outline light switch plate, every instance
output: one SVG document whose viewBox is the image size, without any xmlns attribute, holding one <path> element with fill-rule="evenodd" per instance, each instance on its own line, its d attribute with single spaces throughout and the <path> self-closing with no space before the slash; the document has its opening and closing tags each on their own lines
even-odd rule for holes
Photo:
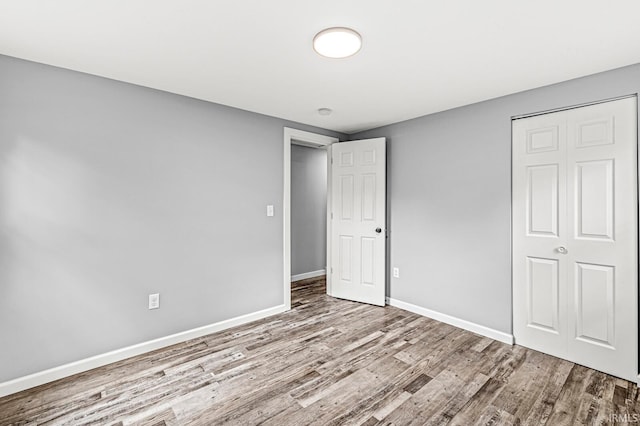
<svg viewBox="0 0 640 426">
<path fill-rule="evenodd" d="M 155 293 L 157 294 L 150 294 L 148 298 L 148 308 L 151 309 L 158 309 L 159 307 L 159 293 Z"/>
</svg>

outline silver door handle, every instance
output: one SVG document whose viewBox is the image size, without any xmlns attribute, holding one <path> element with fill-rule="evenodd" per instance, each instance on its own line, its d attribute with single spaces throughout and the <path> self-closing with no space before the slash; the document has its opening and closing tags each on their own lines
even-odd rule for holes
<svg viewBox="0 0 640 426">
<path fill-rule="evenodd" d="M 563 254 L 567 254 L 568 252 L 568 251 L 565 247 L 561 246 L 556 249 L 558 253 Z"/>
<path fill-rule="evenodd" d="M 383 230 L 379 227 L 375 229 L 376 234 L 377 233 L 381 233 L 382 231 Z"/>
</svg>

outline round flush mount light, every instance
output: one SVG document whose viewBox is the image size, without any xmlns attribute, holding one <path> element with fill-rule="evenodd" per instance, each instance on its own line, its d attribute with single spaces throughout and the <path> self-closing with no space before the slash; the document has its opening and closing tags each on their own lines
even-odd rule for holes
<svg viewBox="0 0 640 426">
<path fill-rule="evenodd" d="M 326 116 L 327 116 L 331 115 L 332 111 L 330 108 L 319 108 L 318 111 L 319 115 Z"/>
<path fill-rule="evenodd" d="M 339 59 L 348 57 L 357 53 L 360 49 L 362 45 L 362 40 L 360 34 L 350 28 L 340 27 L 332 27 L 324 30 L 318 33 L 313 40 L 313 46 L 315 51 L 322 56 Z"/>
</svg>

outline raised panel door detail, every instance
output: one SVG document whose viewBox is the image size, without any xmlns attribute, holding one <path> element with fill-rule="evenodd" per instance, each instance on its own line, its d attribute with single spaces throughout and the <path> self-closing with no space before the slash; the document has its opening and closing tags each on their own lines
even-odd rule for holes
<svg viewBox="0 0 640 426">
<path fill-rule="evenodd" d="M 361 284 L 374 285 L 375 283 L 375 252 L 376 238 L 364 237 L 361 240 Z"/>
<path fill-rule="evenodd" d="M 354 164 L 354 156 L 353 152 L 341 152 L 339 159 L 340 157 L 339 165 L 342 167 L 352 167 Z"/>
<path fill-rule="evenodd" d="M 385 305 L 386 252 L 386 239 L 383 232 L 376 232 L 376 229 L 385 226 L 386 200 L 386 143 L 385 138 L 370 139 L 344 142 L 332 145 L 329 150 L 333 159 L 329 166 L 331 172 L 330 221 L 328 225 L 330 236 L 327 247 L 329 268 L 327 291 L 331 296 L 381 306 Z"/>
<path fill-rule="evenodd" d="M 577 333 L 576 338 L 588 342 L 613 348 L 615 344 L 614 340 L 615 330 L 614 313 L 615 280 L 614 267 L 612 266 L 583 263 L 576 263 L 576 281 Z"/>
<path fill-rule="evenodd" d="M 349 236 L 341 235 L 339 241 L 339 276 L 342 281 L 347 282 L 352 282 L 352 271 L 353 249 L 353 237 Z"/>
<path fill-rule="evenodd" d="M 600 160 L 594 161 L 580 162 L 576 164 L 576 216 L 575 221 L 577 238 L 599 239 L 613 240 L 614 236 L 614 160 Z"/>
<path fill-rule="evenodd" d="M 638 242 L 638 119 L 636 96 L 512 120 L 512 268 L 513 332 L 516 343 L 631 381 L 638 380 L 638 263 L 640 246 Z M 558 128 L 557 150 L 555 144 L 553 126 Z"/>
<path fill-rule="evenodd" d="M 609 118 L 577 123 L 577 133 L 576 148 L 582 148 L 603 145 L 614 144 L 613 125 L 613 117 Z"/>
<path fill-rule="evenodd" d="M 361 196 L 362 206 L 361 212 L 363 221 L 375 221 L 376 203 L 376 174 L 362 174 L 362 192 Z"/>
<path fill-rule="evenodd" d="M 526 149 L 527 154 L 534 154 L 538 153 L 558 150 L 558 146 L 559 126 L 550 126 L 550 127 L 538 129 L 528 130 L 526 138 L 527 142 Z"/>
<path fill-rule="evenodd" d="M 534 236 L 558 237 L 558 164 L 552 164 L 551 165 L 531 166 L 527 169 L 528 190 L 527 199 L 527 235 Z"/>
<path fill-rule="evenodd" d="M 341 199 L 340 220 L 353 220 L 354 202 L 354 175 L 345 175 L 340 177 L 340 191 Z"/>
<path fill-rule="evenodd" d="M 527 272 L 528 326 L 534 327 L 557 334 L 558 332 L 558 323 L 559 307 L 558 303 L 559 295 L 559 275 L 558 260 L 531 257 L 527 257 Z"/>
<path fill-rule="evenodd" d="M 362 165 L 375 165 L 376 161 L 376 159 L 375 150 L 364 150 L 363 153 L 362 161 Z"/>
</svg>

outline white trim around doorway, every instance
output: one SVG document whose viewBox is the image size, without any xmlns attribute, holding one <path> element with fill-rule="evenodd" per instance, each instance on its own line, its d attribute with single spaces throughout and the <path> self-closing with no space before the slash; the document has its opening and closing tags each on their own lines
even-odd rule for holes
<svg viewBox="0 0 640 426">
<path fill-rule="evenodd" d="M 313 133 L 292 128 L 284 127 L 284 177 L 283 200 L 283 269 L 284 305 L 287 310 L 291 308 L 291 206 L 291 145 L 300 145 L 318 148 L 328 148 L 331 144 L 339 142 L 338 138 Z M 327 237 L 330 235 L 330 186 L 327 184 Z M 329 237 L 327 240 L 327 271 L 330 271 L 330 250 Z M 328 182 L 330 182 L 330 173 L 331 167 L 330 158 L 328 155 Z M 330 278 L 327 272 L 327 292 L 330 294 Z"/>
</svg>

